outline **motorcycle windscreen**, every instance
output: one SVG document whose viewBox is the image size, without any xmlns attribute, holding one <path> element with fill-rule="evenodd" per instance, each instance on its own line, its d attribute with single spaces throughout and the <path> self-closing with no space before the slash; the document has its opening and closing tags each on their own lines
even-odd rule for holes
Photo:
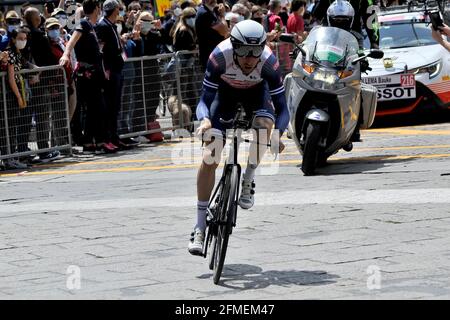
<svg viewBox="0 0 450 320">
<path fill-rule="evenodd" d="M 307 53 L 306 60 L 309 61 L 316 61 L 322 63 L 336 65 L 342 63 L 344 58 L 356 55 L 358 51 L 358 43 L 356 38 L 353 34 L 341 29 L 333 27 L 316 27 L 310 33 L 304 43 L 304 48 Z"/>
</svg>

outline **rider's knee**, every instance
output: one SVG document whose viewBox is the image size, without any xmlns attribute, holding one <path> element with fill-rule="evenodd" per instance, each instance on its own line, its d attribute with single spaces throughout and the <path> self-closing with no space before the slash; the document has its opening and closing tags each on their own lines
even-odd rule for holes
<svg viewBox="0 0 450 320">
<path fill-rule="evenodd" d="M 203 166 L 204 166 L 206 170 L 215 170 L 220 162 L 221 160 L 221 156 L 224 146 L 225 141 L 224 141 L 222 137 L 214 137 L 209 141 L 204 143 L 206 144 L 206 145 L 203 151 Z"/>
<path fill-rule="evenodd" d="M 274 123 L 272 119 L 267 117 L 256 117 L 253 124 L 253 128 L 257 130 L 262 129 L 264 129 L 270 131 L 272 128 Z"/>
</svg>

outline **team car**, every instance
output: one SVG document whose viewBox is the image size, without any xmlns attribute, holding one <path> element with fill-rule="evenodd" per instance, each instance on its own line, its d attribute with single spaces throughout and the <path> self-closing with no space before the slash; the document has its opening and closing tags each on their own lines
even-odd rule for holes
<svg viewBox="0 0 450 320">
<path fill-rule="evenodd" d="M 415 112 L 441 109 L 448 109 L 450 100 L 450 53 L 432 38 L 430 20 L 428 15 L 422 11 L 411 12 L 407 7 L 395 9 L 378 13 L 378 19 L 380 31 L 379 48 L 384 51 L 384 58 L 379 60 L 369 59 L 369 63 L 372 70 L 362 77 L 364 82 L 375 86 L 378 91 L 378 100 L 376 117 L 405 114 Z M 368 48 L 369 44 L 367 40 L 364 47 Z"/>
</svg>

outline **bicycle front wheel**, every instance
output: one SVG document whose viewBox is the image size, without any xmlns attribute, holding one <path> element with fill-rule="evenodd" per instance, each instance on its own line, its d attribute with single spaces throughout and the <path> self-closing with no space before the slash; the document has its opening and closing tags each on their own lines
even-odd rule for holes
<svg viewBox="0 0 450 320">
<path fill-rule="evenodd" d="M 214 243 L 215 243 L 213 259 L 213 268 L 214 272 L 213 279 L 214 284 L 219 283 L 223 268 L 230 234 L 232 230 L 234 218 L 237 208 L 237 203 L 236 199 L 239 181 L 238 166 L 233 166 L 226 176 L 223 188 L 223 201 L 220 210 L 220 221 Z"/>
</svg>

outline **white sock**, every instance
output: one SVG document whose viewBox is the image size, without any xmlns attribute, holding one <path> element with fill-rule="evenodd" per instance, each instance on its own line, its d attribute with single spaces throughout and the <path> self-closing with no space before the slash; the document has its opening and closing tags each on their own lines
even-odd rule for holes
<svg viewBox="0 0 450 320">
<path fill-rule="evenodd" d="M 207 209 L 209 202 L 210 201 L 198 201 L 197 204 L 197 223 L 195 227 L 196 228 L 198 228 L 204 232 L 206 228 L 206 219 Z"/>
<path fill-rule="evenodd" d="M 243 179 L 247 181 L 253 181 L 254 179 L 255 174 L 257 167 L 257 165 L 253 164 L 247 163 L 247 166 L 245 172 L 243 176 Z"/>
</svg>

